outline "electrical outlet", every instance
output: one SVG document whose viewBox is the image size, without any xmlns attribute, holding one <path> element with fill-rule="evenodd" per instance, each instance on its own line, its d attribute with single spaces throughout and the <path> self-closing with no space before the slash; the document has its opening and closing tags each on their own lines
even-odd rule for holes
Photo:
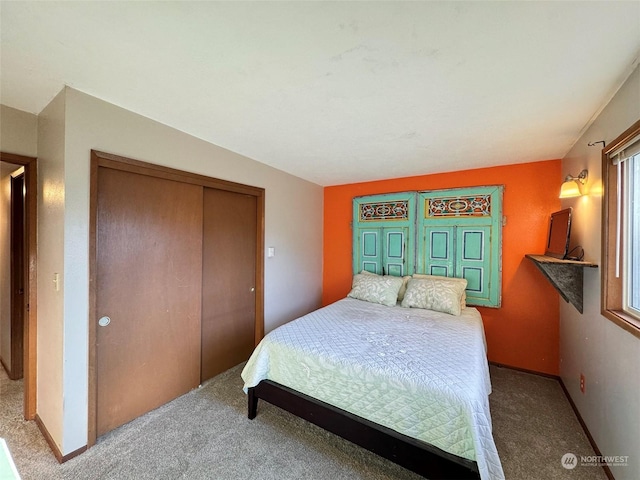
<svg viewBox="0 0 640 480">
<path fill-rule="evenodd" d="M 585 378 L 584 374 L 581 373 L 580 376 L 580 389 L 581 393 L 585 394 Z"/>
</svg>

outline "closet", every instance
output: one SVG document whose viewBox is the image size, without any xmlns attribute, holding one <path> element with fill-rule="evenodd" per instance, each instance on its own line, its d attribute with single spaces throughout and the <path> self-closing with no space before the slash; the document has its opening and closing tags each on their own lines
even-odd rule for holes
<svg viewBox="0 0 640 480">
<path fill-rule="evenodd" d="M 247 253 L 256 251 L 257 201 L 255 196 L 216 189 L 204 188 L 203 269 L 201 380 L 206 380 L 248 359 L 255 345 L 254 338 L 256 308 L 255 295 L 255 285 L 256 257 Z"/>
<path fill-rule="evenodd" d="M 95 443 L 95 438 L 187 392 L 213 376 L 247 359 L 262 333 L 262 263 L 264 190 L 178 171 L 98 152 L 92 152 L 91 225 L 91 263 L 90 394 L 89 444 Z"/>
</svg>

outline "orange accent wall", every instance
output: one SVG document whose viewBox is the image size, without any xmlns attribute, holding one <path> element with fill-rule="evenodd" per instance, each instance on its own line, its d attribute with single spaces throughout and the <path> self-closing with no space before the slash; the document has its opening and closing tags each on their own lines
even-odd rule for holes
<svg viewBox="0 0 640 480">
<path fill-rule="evenodd" d="M 489 185 L 504 185 L 503 213 L 506 217 L 506 224 L 503 228 L 502 267 L 502 305 L 499 309 L 479 307 L 483 318 L 488 347 L 488 360 L 511 366 L 554 375 L 559 374 L 559 295 L 531 262 L 523 256 L 528 253 L 544 253 L 549 215 L 561 207 L 558 196 L 561 180 L 561 160 L 549 160 L 537 162 L 361 183 L 328 187 L 324 188 L 324 218 L 323 285 L 322 304 L 326 305 L 345 297 L 350 290 L 352 278 L 352 234 L 351 230 L 352 200 L 357 196 L 405 191 L 426 190 Z"/>
</svg>

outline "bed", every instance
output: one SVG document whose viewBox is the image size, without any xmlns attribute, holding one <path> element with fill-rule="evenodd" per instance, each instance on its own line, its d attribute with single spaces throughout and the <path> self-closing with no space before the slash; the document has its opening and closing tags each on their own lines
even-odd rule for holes
<svg viewBox="0 0 640 480">
<path fill-rule="evenodd" d="M 255 418 L 258 398 L 263 399 L 392 460 L 424 476 L 435 478 L 480 478 L 484 480 L 504 479 L 504 475 L 493 439 L 488 399 L 491 389 L 482 321 L 476 308 L 462 308 L 457 316 L 427 309 L 384 305 L 355 298 L 346 298 L 282 326 L 269 333 L 256 348 L 243 370 L 244 390 L 248 394 L 249 418 Z"/>
</svg>

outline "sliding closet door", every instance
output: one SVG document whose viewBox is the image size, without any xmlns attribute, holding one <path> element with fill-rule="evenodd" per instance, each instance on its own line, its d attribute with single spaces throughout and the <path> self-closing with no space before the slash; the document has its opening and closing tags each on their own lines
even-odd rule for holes
<svg viewBox="0 0 640 480">
<path fill-rule="evenodd" d="M 97 386 L 96 429 L 99 436 L 197 387 L 200 379 L 202 256 L 203 187 L 109 168 L 99 167 L 98 171 L 96 253 L 97 268 L 96 307 L 98 322 L 96 329 L 96 364 Z"/>
<path fill-rule="evenodd" d="M 254 347 L 256 304 L 256 261 L 257 201 L 255 196 L 213 189 L 204 188 L 203 260 L 202 337 L 202 382 L 248 359 Z"/>
</svg>

